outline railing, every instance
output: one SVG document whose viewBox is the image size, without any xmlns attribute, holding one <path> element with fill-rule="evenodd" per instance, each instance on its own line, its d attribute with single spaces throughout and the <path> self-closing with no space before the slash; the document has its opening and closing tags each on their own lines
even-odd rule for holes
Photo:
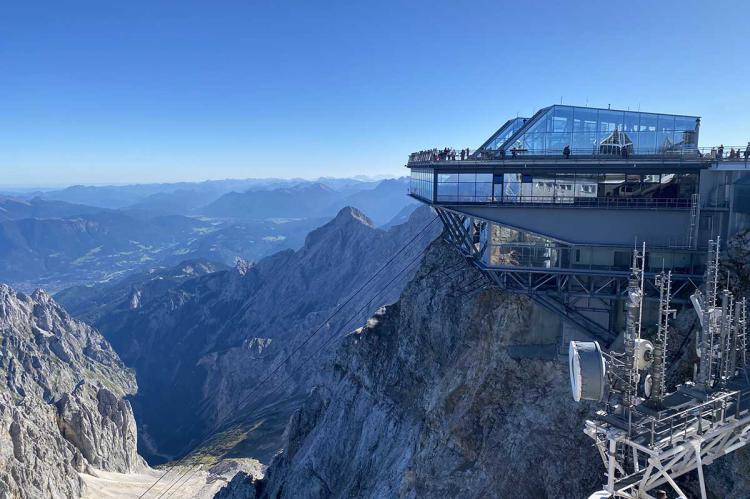
<svg viewBox="0 0 750 499">
<path fill-rule="evenodd" d="M 634 198 L 612 197 L 590 197 L 532 196 L 505 196 L 501 198 L 494 198 L 487 196 L 447 196 L 438 194 L 437 203 L 456 204 L 467 204 L 510 205 L 528 207 L 549 207 L 619 209 L 690 209 L 692 202 L 690 198 Z"/>
<path fill-rule="evenodd" d="M 652 417 L 633 425 L 632 438 L 647 438 L 649 446 L 672 444 L 675 438 L 682 440 L 694 432 L 705 432 L 730 419 L 739 419 L 740 415 L 745 412 L 750 391 L 744 390 L 725 393 L 703 403 L 660 418 Z"/>
<path fill-rule="evenodd" d="M 713 161 L 739 161 L 750 162 L 750 146 L 743 148 L 737 146 L 723 147 L 713 147 L 689 148 L 682 150 L 669 150 L 660 152 L 646 153 L 620 152 L 616 149 L 606 152 L 588 149 L 571 149 L 568 154 L 563 154 L 562 149 L 559 153 L 551 154 L 543 150 L 512 149 L 508 151 L 498 150 L 478 150 L 473 152 L 468 149 L 457 150 L 448 148 L 422 151 L 416 152 L 409 155 L 408 164 L 443 162 L 480 162 L 496 160 L 500 161 L 520 159 L 559 159 L 624 160 L 637 158 L 642 160 L 655 159 L 653 160 L 683 159 Z"/>
</svg>

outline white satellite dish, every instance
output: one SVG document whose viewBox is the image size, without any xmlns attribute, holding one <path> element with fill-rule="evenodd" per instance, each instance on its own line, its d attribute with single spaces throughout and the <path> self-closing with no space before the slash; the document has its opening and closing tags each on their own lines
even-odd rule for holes
<svg viewBox="0 0 750 499">
<path fill-rule="evenodd" d="M 598 342 L 587 342 L 571 341 L 569 348 L 569 362 L 571 386 L 573 397 L 576 402 L 583 400 L 604 401 L 607 385 L 605 360 Z"/>
</svg>

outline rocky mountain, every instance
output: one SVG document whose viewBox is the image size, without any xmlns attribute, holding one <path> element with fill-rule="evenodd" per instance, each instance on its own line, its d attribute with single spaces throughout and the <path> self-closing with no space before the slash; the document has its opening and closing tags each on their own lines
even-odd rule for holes
<svg viewBox="0 0 750 499">
<path fill-rule="evenodd" d="M 0 498 L 67 498 L 80 496 L 84 484 L 79 473 L 94 473 L 99 470 L 127 473 L 141 469 L 146 465 L 136 452 L 136 426 L 130 403 L 123 398 L 136 392 L 134 374 L 126 368 L 104 338 L 94 329 L 70 316 L 45 293 L 39 290 L 31 295 L 19 293 L 5 285 L 0 285 Z"/>
<path fill-rule="evenodd" d="M 406 267 L 437 233 L 439 225 L 428 209 L 417 210 L 407 223 L 386 231 L 375 228 L 370 220 L 356 209 L 344 208 L 331 222 L 309 233 L 301 250 L 280 252 L 255 264 L 244 263 L 231 270 L 215 272 L 180 281 L 169 281 L 150 290 L 134 285 L 127 296 L 120 291 L 111 294 L 111 302 L 99 301 L 90 308 L 72 306 L 80 317 L 87 317 L 109 339 L 126 364 L 135 369 L 141 389 L 133 401 L 139 421 L 141 453 L 154 463 L 181 455 L 201 444 L 215 454 L 229 456 L 252 448 L 252 456 L 266 462 L 278 451 L 284 426 L 315 378 L 320 363 L 332 352 L 337 334 L 366 319 L 380 304 L 395 300 L 413 267 Z M 425 231 L 400 255 L 398 262 L 369 282 L 369 277 L 426 226 Z M 367 288 L 349 303 L 346 299 L 363 283 Z M 207 444 L 202 440 L 217 429 L 225 432 Z M 346 306 L 335 318 L 328 318 L 338 305 Z M 309 335 L 325 324 L 310 341 Z M 101 296 L 110 296 L 109 291 L 102 289 Z"/>
</svg>

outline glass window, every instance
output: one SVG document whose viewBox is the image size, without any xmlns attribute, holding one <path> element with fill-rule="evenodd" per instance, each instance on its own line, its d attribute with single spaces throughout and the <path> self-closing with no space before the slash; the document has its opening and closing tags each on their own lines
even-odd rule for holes
<svg viewBox="0 0 750 499">
<path fill-rule="evenodd" d="M 657 115 L 653 114 L 641 113 L 640 118 L 640 131 L 643 132 L 648 131 L 655 132 L 657 128 Z"/>
<path fill-rule="evenodd" d="M 658 123 L 657 127 L 658 131 L 673 131 L 675 122 L 674 116 L 670 115 L 658 115 Z"/>
<path fill-rule="evenodd" d="M 598 114 L 598 109 L 579 108 L 575 108 L 574 113 L 574 121 L 573 132 L 593 132 L 597 130 Z"/>
<path fill-rule="evenodd" d="M 639 131 L 640 113 L 632 112 L 624 112 L 624 121 L 623 125 L 624 127 L 624 131 L 629 132 L 635 132 Z"/>
<path fill-rule="evenodd" d="M 471 183 L 459 183 L 459 189 L 458 191 L 459 201 L 468 202 L 475 202 L 475 183 Z"/>
<path fill-rule="evenodd" d="M 622 130 L 624 113 L 620 111 L 601 110 L 599 113 L 599 132 L 612 132 L 616 130 Z"/>
<path fill-rule="evenodd" d="M 677 116 L 675 119 L 675 130 L 680 131 L 697 131 L 697 119 L 692 117 Z"/>
<path fill-rule="evenodd" d="M 459 176 L 459 182 L 462 183 L 475 183 L 476 181 L 476 174 L 474 173 L 460 173 Z"/>
<path fill-rule="evenodd" d="M 489 174 L 477 173 L 476 176 L 476 182 L 478 183 L 482 182 L 483 183 L 492 183 L 493 179 L 493 175 Z"/>
</svg>

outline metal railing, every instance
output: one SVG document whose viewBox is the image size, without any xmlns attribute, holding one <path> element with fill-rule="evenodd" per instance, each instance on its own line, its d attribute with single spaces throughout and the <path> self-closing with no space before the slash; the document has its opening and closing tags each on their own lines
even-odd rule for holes
<svg viewBox="0 0 750 499">
<path fill-rule="evenodd" d="M 638 198 L 616 197 L 573 197 L 551 196 L 521 196 L 523 195 L 498 197 L 482 196 L 449 196 L 438 194 L 436 202 L 456 205 L 465 204 L 475 204 L 532 207 L 549 207 L 618 209 L 690 209 L 692 202 L 690 198 Z"/>
<path fill-rule="evenodd" d="M 653 160 L 672 160 L 676 159 L 713 161 L 739 161 L 750 162 L 750 149 L 737 146 L 716 147 L 694 147 L 682 149 L 659 151 L 646 153 L 634 152 L 626 152 L 616 149 L 605 152 L 598 150 L 572 148 L 568 154 L 563 154 L 562 150 L 555 153 L 550 153 L 545 150 L 531 150 L 519 148 L 515 148 L 508 151 L 498 150 L 477 150 L 472 152 L 468 149 L 458 150 L 447 148 L 421 151 L 410 154 L 408 160 L 408 164 L 414 164 L 444 162 L 471 162 L 500 161 L 520 159 L 557 159 L 626 160 L 630 159 Z"/>
<path fill-rule="evenodd" d="M 739 419 L 740 415 L 747 411 L 747 401 L 750 394 L 750 389 L 741 391 L 733 391 L 721 394 L 705 402 L 662 417 L 650 417 L 633 425 L 631 438 L 646 438 L 650 446 L 657 446 L 672 445 L 676 437 L 683 440 L 693 433 L 701 433 L 709 430 L 720 424 L 732 419 Z"/>
</svg>

